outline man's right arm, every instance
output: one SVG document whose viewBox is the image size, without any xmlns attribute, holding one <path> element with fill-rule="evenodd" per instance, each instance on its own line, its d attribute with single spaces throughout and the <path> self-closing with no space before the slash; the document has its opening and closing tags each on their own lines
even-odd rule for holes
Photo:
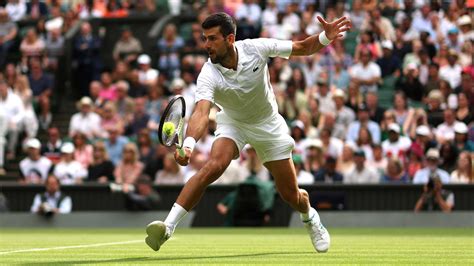
<svg viewBox="0 0 474 266">
<path fill-rule="evenodd" d="M 209 115 L 212 104 L 210 101 L 205 100 L 201 100 L 196 103 L 195 108 L 191 117 L 188 123 L 188 126 L 186 132 L 186 138 L 193 138 L 197 142 L 203 135 L 207 131 L 209 120 Z M 182 158 L 176 150 L 175 157 L 176 160 L 179 164 L 184 166 L 188 164 L 190 159 L 193 147 L 186 147 L 186 140 L 183 145 L 185 152 L 185 156 Z"/>
</svg>

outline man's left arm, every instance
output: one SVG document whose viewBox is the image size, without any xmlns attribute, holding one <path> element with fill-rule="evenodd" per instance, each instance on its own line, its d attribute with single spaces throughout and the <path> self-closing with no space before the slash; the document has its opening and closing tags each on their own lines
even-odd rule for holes
<svg viewBox="0 0 474 266">
<path fill-rule="evenodd" d="M 343 37 L 343 32 L 348 31 L 351 27 L 351 23 L 349 19 L 345 17 L 341 17 L 333 22 L 329 23 L 322 18 L 323 17 L 318 16 L 318 19 L 322 25 L 324 31 L 316 35 L 313 35 L 301 41 L 294 41 L 292 45 L 292 56 L 304 56 L 311 55 L 317 52 L 324 47 L 330 44 L 332 41 Z"/>
</svg>

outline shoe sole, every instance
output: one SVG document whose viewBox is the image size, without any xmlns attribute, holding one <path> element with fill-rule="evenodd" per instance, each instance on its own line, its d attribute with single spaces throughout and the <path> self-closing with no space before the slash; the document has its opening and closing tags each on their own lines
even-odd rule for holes
<svg viewBox="0 0 474 266">
<path fill-rule="evenodd" d="M 146 232 L 148 236 L 146 237 L 145 241 L 148 246 L 155 251 L 159 250 L 162 244 L 163 243 L 159 243 L 164 236 L 166 232 L 166 226 L 163 222 L 159 221 L 155 221 L 157 222 L 153 222 L 148 225 L 147 224 Z"/>
</svg>

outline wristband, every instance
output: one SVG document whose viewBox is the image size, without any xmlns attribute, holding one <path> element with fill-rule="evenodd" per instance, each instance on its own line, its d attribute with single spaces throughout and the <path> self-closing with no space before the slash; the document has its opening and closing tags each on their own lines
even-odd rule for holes
<svg viewBox="0 0 474 266">
<path fill-rule="evenodd" d="M 321 44 L 325 46 L 329 45 L 332 41 L 328 39 L 325 33 L 325 31 L 322 31 L 319 35 L 319 41 Z"/>
<path fill-rule="evenodd" d="M 185 148 L 189 148 L 192 152 L 195 146 L 196 142 L 196 140 L 192 137 L 186 137 L 186 138 L 183 142 L 183 147 Z"/>
</svg>

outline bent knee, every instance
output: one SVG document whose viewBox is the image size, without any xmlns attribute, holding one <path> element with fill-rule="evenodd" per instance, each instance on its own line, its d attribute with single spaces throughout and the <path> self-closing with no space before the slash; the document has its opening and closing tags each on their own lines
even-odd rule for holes
<svg viewBox="0 0 474 266">
<path fill-rule="evenodd" d="M 204 169 L 201 169 L 202 173 L 203 174 L 199 175 L 199 178 L 202 183 L 209 184 L 213 183 L 216 180 L 221 176 L 226 169 L 230 162 L 228 162 L 221 160 L 211 159 L 211 160 L 207 162 L 203 168 Z"/>
<path fill-rule="evenodd" d="M 282 199 L 286 202 L 290 204 L 297 204 L 299 201 L 300 194 L 298 190 L 282 190 L 284 191 L 279 191 L 279 193 Z"/>
</svg>

